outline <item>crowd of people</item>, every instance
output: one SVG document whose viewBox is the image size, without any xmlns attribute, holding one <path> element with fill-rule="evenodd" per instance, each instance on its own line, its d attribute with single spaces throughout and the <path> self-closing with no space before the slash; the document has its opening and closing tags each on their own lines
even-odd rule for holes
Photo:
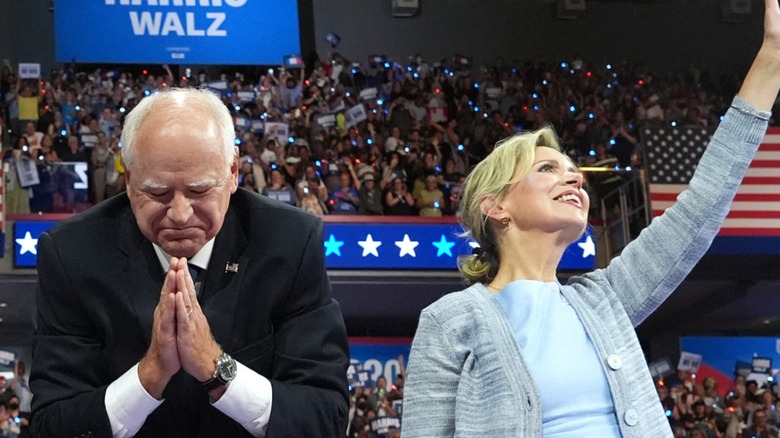
<svg viewBox="0 0 780 438">
<path fill-rule="evenodd" d="M 387 438 L 398 438 L 401 432 L 400 421 L 403 406 L 404 384 L 405 378 L 404 374 L 398 374 L 394 382 L 390 385 L 384 376 L 378 377 L 375 383 L 353 388 L 351 392 L 351 402 L 347 432 L 346 436 L 350 438 L 371 438 L 380 436 Z"/>
<path fill-rule="evenodd" d="M 26 373 L 25 363 L 17 360 L 13 364 L 13 375 L 10 379 L 0 376 L 0 438 L 22 438 L 29 437 L 29 425 L 31 409 L 31 402 L 32 394 L 29 388 Z"/>
<path fill-rule="evenodd" d="M 767 384 L 761 385 L 755 380 L 748 380 L 741 374 L 736 375 L 730 388 L 719 388 L 716 380 L 710 376 L 697 383 L 694 374 L 681 370 L 677 375 L 665 380 L 659 380 L 657 387 L 660 400 L 673 429 L 675 437 L 700 438 L 775 438 L 779 437 L 780 413 L 777 409 L 777 386 Z"/>
<path fill-rule="evenodd" d="M 657 391 L 675 437 L 680 438 L 777 438 L 780 434 L 780 412 L 777 408 L 777 386 L 768 384 L 760 385 L 754 380 L 747 380 L 744 374 L 737 374 L 729 388 L 719 388 L 716 378 L 708 377 L 697 382 L 695 374 L 688 371 L 680 371 L 675 375 L 657 381 Z M 382 375 L 372 384 L 352 389 L 351 398 L 350 421 L 347 436 L 353 438 L 393 437 L 401 431 L 392 426 L 385 428 L 387 421 L 372 424 L 373 420 L 386 417 L 399 418 L 402 409 L 404 376 L 399 374 L 391 386 Z M 379 429 L 383 433 L 377 433 L 375 429 Z"/>
<path fill-rule="evenodd" d="M 241 152 L 241 186 L 317 214 L 411 215 L 432 216 L 452 215 L 458 207 L 461 181 L 470 168 L 491 152 L 496 142 L 517 132 L 549 125 L 555 128 L 568 155 L 579 165 L 606 164 L 626 169 L 641 166 L 638 128 L 646 124 L 715 125 L 724 113 L 737 82 L 727 77 L 718 80 L 693 67 L 687 72 L 658 74 L 636 65 L 620 64 L 593 65 L 577 58 L 555 63 L 538 62 L 510 63 L 500 60 L 489 66 L 471 67 L 459 58 L 451 63 L 427 63 L 417 55 L 404 64 L 374 56 L 363 66 L 333 53 L 324 60 L 312 59 L 305 69 L 282 68 L 207 77 L 206 72 L 174 74 L 168 65 L 154 70 L 80 70 L 75 67 L 52 71 L 49 77 L 32 80 L 21 79 L 7 66 L 0 72 L 0 135 L 9 165 L 6 177 L 6 212 L 75 212 L 124 190 L 124 170 L 120 157 L 120 133 L 124 117 L 144 96 L 166 87 L 208 87 L 219 94 L 236 119 L 237 144 Z M 16 160 L 34 162 L 37 178 L 22 178 Z M 61 166 L 61 162 L 86 164 L 87 171 Z"/>
</svg>

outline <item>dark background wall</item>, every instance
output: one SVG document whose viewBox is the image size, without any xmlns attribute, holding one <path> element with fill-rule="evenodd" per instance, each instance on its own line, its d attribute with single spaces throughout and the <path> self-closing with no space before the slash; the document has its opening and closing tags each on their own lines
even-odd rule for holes
<svg viewBox="0 0 780 438">
<path fill-rule="evenodd" d="M 624 60 L 645 62 L 650 65 L 676 69 L 685 68 L 693 61 L 720 69 L 724 68 L 741 72 L 750 62 L 761 41 L 763 3 L 752 2 L 752 14 L 739 23 L 723 23 L 720 18 L 720 2 L 714 1 L 690 0 L 646 2 L 613 1 L 599 2 L 588 0 L 585 15 L 575 20 L 555 19 L 555 2 L 526 0 L 421 0 L 421 13 L 414 18 L 392 18 L 390 0 L 313 0 L 316 37 L 319 54 L 324 55 L 329 47 L 322 37 L 328 32 L 334 32 L 342 37 L 338 51 L 365 64 L 365 55 L 378 53 L 405 59 L 415 53 L 421 53 L 430 63 L 457 53 L 475 58 L 478 62 L 491 61 L 502 55 L 506 60 L 537 58 L 550 59 L 567 58 L 577 54 L 587 60 L 614 62 Z"/>
<path fill-rule="evenodd" d="M 692 62 L 720 71 L 743 72 L 760 44 L 763 3 L 753 0 L 753 13 L 738 23 L 724 23 L 720 18 L 720 2 L 711 0 L 668 0 L 652 2 L 588 1 L 585 15 L 575 20 L 555 19 L 555 3 L 548 1 L 516 0 L 420 0 L 421 12 L 413 18 L 392 18 L 390 0 L 301 0 L 303 10 L 313 10 L 313 36 L 319 54 L 324 57 L 330 48 L 324 40 L 325 33 L 334 32 L 342 37 L 338 51 L 348 58 L 365 63 L 367 54 L 385 54 L 393 58 L 406 60 L 409 55 L 420 53 L 430 63 L 459 54 L 472 57 L 478 62 L 492 62 L 498 57 L 513 60 L 569 58 L 577 54 L 584 59 L 602 62 L 641 61 L 652 67 L 677 70 L 685 68 Z M 0 60 L 9 59 L 15 67 L 17 62 L 40 62 L 45 72 L 55 66 L 52 0 L 0 0 Z"/>
</svg>

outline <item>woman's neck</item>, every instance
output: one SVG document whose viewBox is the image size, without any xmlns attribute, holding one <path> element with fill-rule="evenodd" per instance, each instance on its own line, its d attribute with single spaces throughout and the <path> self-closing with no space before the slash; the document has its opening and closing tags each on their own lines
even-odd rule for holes
<svg viewBox="0 0 780 438">
<path fill-rule="evenodd" d="M 501 241 L 500 248 L 500 264 L 496 276 L 489 284 L 494 288 L 500 290 L 507 284 L 517 280 L 533 280 L 549 282 L 557 280 L 557 268 L 568 244 L 561 241 L 556 233 L 541 232 L 520 232 L 515 229 L 510 229 Z"/>
</svg>

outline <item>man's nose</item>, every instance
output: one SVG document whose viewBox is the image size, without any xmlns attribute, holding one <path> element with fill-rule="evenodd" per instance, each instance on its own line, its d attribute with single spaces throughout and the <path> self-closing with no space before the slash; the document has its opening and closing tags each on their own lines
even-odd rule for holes
<svg viewBox="0 0 780 438">
<path fill-rule="evenodd" d="M 188 221 L 192 214 L 191 200 L 184 195 L 179 193 L 175 193 L 168 209 L 168 217 L 176 224 L 184 224 Z"/>
</svg>

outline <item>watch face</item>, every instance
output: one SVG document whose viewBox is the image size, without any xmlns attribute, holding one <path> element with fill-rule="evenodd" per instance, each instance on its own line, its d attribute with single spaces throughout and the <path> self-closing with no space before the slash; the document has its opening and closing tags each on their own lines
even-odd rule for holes
<svg viewBox="0 0 780 438">
<path fill-rule="evenodd" d="M 231 381 L 235 378 L 237 369 L 235 361 L 228 355 L 225 354 L 219 358 L 217 365 L 218 373 L 217 377 L 225 383 Z"/>
</svg>

